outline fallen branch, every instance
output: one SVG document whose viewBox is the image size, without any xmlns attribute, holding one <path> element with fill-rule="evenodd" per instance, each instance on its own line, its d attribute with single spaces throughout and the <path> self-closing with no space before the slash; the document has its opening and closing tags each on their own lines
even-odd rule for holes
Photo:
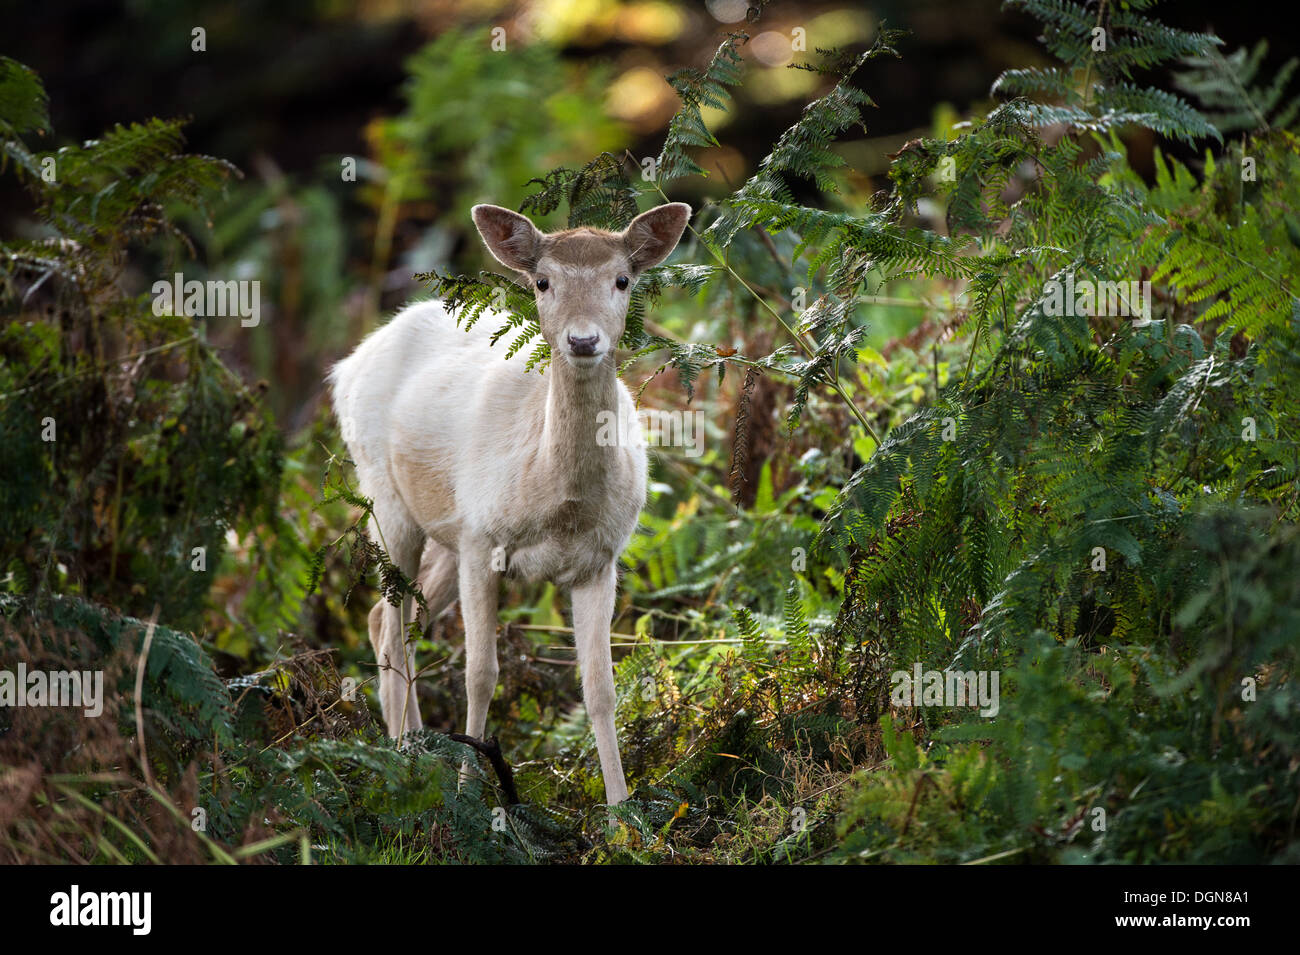
<svg viewBox="0 0 1300 955">
<path fill-rule="evenodd" d="M 515 805 L 521 803 L 515 786 L 512 769 L 503 756 L 497 737 L 493 737 L 485 741 L 463 734 L 453 733 L 448 736 L 453 740 L 469 745 L 487 758 L 491 764 L 500 782 L 504 797 L 507 805 Z"/>
</svg>

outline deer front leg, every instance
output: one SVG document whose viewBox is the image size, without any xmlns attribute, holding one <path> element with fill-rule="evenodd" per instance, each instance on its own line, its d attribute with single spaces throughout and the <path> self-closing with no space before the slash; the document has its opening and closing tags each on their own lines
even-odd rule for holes
<svg viewBox="0 0 1300 955">
<path fill-rule="evenodd" d="M 498 676 L 496 640 L 500 572 L 494 565 L 491 549 L 484 545 L 475 544 L 461 547 L 459 566 L 459 588 L 465 633 L 467 709 L 466 734 L 482 740 L 485 731 L 488 708 L 495 689 Z"/>
<path fill-rule="evenodd" d="M 608 804 L 616 804 L 628 798 L 628 792 L 623 772 L 614 723 L 616 701 L 610 642 L 610 626 L 614 608 L 617 581 L 615 565 L 611 564 L 586 583 L 574 586 L 572 593 L 573 621 L 576 648 L 583 686 L 584 700 L 594 732 Z"/>
</svg>

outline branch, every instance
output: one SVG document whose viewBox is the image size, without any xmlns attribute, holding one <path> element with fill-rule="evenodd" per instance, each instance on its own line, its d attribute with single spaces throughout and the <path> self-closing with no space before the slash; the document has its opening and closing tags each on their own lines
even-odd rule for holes
<svg viewBox="0 0 1300 955">
<path fill-rule="evenodd" d="M 521 803 L 515 786 L 512 769 L 503 756 L 497 737 L 493 737 L 485 741 L 465 734 L 453 733 L 448 736 L 453 740 L 469 745 L 488 759 L 497 775 L 507 805 L 516 805 Z"/>
</svg>

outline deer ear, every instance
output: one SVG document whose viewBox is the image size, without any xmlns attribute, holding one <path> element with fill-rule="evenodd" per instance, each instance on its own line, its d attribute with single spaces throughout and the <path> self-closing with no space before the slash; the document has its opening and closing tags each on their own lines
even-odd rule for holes
<svg viewBox="0 0 1300 955">
<path fill-rule="evenodd" d="M 502 264 L 519 272 L 529 272 L 536 266 L 542 235 L 529 219 L 513 211 L 491 204 L 478 204 L 470 210 L 477 229 L 491 253 Z"/>
<path fill-rule="evenodd" d="M 668 257 L 676 246 L 689 221 L 692 211 L 687 203 L 676 202 L 659 206 L 636 217 L 624 232 L 624 240 L 632 267 L 637 272 L 658 264 Z"/>
</svg>

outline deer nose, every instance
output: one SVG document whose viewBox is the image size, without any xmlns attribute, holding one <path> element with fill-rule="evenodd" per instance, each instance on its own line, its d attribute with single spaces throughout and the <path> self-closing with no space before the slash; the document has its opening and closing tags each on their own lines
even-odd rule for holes
<svg viewBox="0 0 1300 955">
<path fill-rule="evenodd" d="M 571 334 L 567 336 L 568 343 L 572 353 L 576 356 L 590 356 L 594 355 L 596 351 L 596 347 L 599 342 L 600 334 L 595 334 L 585 337 L 576 337 Z"/>
</svg>

